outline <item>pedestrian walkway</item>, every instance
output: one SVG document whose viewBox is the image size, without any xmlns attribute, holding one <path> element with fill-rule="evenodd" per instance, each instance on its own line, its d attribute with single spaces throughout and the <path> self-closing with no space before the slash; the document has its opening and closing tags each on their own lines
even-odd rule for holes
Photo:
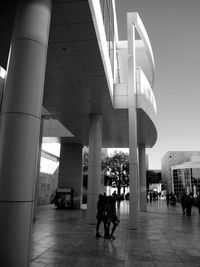
<svg viewBox="0 0 200 267">
<path fill-rule="evenodd" d="M 31 262 L 31 267 L 41 267 L 45 266 L 52 267 L 102 267 L 106 266 L 121 267 L 144 266 L 151 267 L 155 266 L 162 267 L 200 266 L 200 217 L 195 207 L 193 209 L 191 218 L 182 214 L 180 204 L 175 207 L 167 206 L 165 200 L 159 200 L 147 204 L 148 212 L 139 212 L 139 223 L 138 230 L 128 230 L 128 201 L 123 201 L 118 211 L 120 218 L 120 224 L 115 233 L 116 240 L 110 240 L 95 237 L 95 225 L 90 225 L 86 224 L 86 210 L 57 210 L 53 205 L 41 206 L 40 205 L 37 218 L 33 226 Z M 103 235 L 103 226 L 101 226 L 102 233 Z"/>
</svg>

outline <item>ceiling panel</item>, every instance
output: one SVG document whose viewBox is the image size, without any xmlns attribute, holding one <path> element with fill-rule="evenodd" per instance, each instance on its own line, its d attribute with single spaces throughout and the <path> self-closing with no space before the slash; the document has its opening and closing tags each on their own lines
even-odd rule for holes
<svg viewBox="0 0 200 267">
<path fill-rule="evenodd" d="M 94 27 L 92 23 L 83 23 L 81 24 L 73 24 L 67 25 L 69 33 L 70 33 L 71 39 L 71 40 L 75 41 L 80 40 L 94 40 L 96 39 L 96 35 L 94 29 Z"/>
<path fill-rule="evenodd" d="M 50 28 L 49 43 L 60 42 L 72 41 L 71 40 L 70 35 L 69 33 L 66 25 L 52 25 Z"/>
<path fill-rule="evenodd" d="M 79 67 L 80 69 L 81 65 L 80 60 L 78 56 L 74 55 L 68 55 L 70 56 L 66 56 L 58 57 L 59 62 L 61 63 L 63 67 Z"/>
<path fill-rule="evenodd" d="M 65 68 L 64 68 L 67 74 L 68 75 L 72 77 L 77 76 L 85 76 L 85 70 L 81 67 L 67 67 Z"/>
<path fill-rule="evenodd" d="M 92 66 L 96 67 L 97 66 L 102 66 L 102 60 L 100 54 L 94 54 L 90 55 L 80 55 L 80 59 L 81 63 L 84 67 L 88 67 Z"/>
<path fill-rule="evenodd" d="M 63 77 L 65 78 L 52 78 L 52 82 L 53 82 L 55 86 L 66 86 L 64 85 L 68 86 L 71 85 L 71 82 L 68 77 Z"/>
<path fill-rule="evenodd" d="M 65 24 L 64 21 L 64 20 L 61 14 L 59 6 L 55 4 L 53 4 L 51 18 L 51 25 L 56 25 Z"/>
<path fill-rule="evenodd" d="M 85 40 L 83 41 L 74 41 L 74 45 L 79 55 L 92 54 L 99 54 L 99 48 L 98 44 L 96 40 Z"/>
<path fill-rule="evenodd" d="M 75 50 L 73 42 L 69 41 L 67 42 L 52 43 L 51 45 L 50 45 L 53 51 L 55 56 L 64 56 L 75 55 L 77 54 L 76 52 L 76 48 Z"/>
<path fill-rule="evenodd" d="M 64 19 L 66 23 L 78 23 L 91 22 L 91 16 L 88 4 L 88 1 L 78 1 L 80 2 L 73 1 L 75 2 L 71 2 L 60 4 L 60 10 Z"/>
<path fill-rule="evenodd" d="M 88 77 L 82 76 L 74 76 L 70 78 L 73 85 L 83 84 L 84 85 L 88 85 L 89 83 L 88 79 L 86 78 Z"/>
<path fill-rule="evenodd" d="M 88 76 L 104 76 L 105 78 L 105 74 L 102 64 L 101 66 L 97 66 L 87 67 L 84 68 L 85 72 L 87 75 Z"/>
</svg>

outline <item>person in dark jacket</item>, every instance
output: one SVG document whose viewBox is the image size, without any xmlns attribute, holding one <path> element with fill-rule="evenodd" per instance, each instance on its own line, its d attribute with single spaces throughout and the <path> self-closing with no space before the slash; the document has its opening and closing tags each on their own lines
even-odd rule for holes
<svg viewBox="0 0 200 267">
<path fill-rule="evenodd" d="M 199 191 L 197 198 L 196 202 L 197 200 L 196 204 L 197 202 L 197 206 L 199 213 L 200 216 L 200 193 Z"/>
<path fill-rule="evenodd" d="M 105 208 L 106 197 L 104 195 L 100 194 L 98 199 L 97 206 L 97 213 L 96 217 L 97 221 L 96 228 L 96 238 L 101 237 L 100 232 L 99 234 L 99 229 L 102 221 L 103 222 L 104 222 L 104 218 Z M 105 230 L 105 223 L 104 225 L 104 232 Z"/>
<path fill-rule="evenodd" d="M 117 226 L 119 223 L 120 222 L 116 214 L 116 201 L 113 196 L 108 196 L 106 201 L 105 208 L 105 227 L 105 238 L 107 239 L 111 239 L 109 238 L 115 239 L 114 235 L 113 235 Z M 113 228 L 112 226 L 111 234 L 109 234 L 110 229 L 110 225 L 112 222 Z"/>
<path fill-rule="evenodd" d="M 187 195 L 186 198 L 186 203 L 185 201 L 186 205 L 186 212 L 187 216 L 191 216 L 192 209 L 193 199 L 193 194 L 191 193 Z"/>
<path fill-rule="evenodd" d="M 186 199 L 187 195 L 186 192 L 183 192 L 180 198 L 180 202 L 181 204 L 183 214 L 185 214 L 186 210 Z"/>
</svg>

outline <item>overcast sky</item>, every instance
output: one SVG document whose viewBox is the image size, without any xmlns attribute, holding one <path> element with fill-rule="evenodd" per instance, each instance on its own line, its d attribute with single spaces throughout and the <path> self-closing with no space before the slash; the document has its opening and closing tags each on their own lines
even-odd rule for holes
<svg viewBox="0 0 200 267">
<path fill-rule="evenodd" d="M 127 39 L 126 32 L 126 12 L 138 12 L 146 28 L 152 46 L 156 67 L 154 92 L 156 100 L 158 113 L 157 118 L 158 139 L 156 144 L 152 149 L 148 150 L 149 158 L 150 168 L 160 168 L 161 162 L 161 157 L 169 150 L 200 150 L 200 123 L 199 119 L 200 111 L 200 90 L 199 86 L 200 70 L 200 0 L 116 0 L 116 6 L 118 18 L 119 40 Z"/>
</svg>

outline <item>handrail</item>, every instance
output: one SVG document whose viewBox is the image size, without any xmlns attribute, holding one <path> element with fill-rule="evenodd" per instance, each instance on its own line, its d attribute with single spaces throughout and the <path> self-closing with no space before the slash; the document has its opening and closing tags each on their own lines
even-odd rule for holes
<svg viewBox="0 0 200 267">
<path fill-rule="evenodd" d="M 155 75 L 155 65 L 152 48 L 151 45 L 149 38 L 143 23 L 138 13 L 137 12 L 133 12 L 133 20 L 134 26 L 135 26 L 140 37 L 144 43 L 145 45 L 147 56 L 149 58 L 150 64 L 152 68 L 152 80 L 151 85 L 152 89 L 154 87 Z"/>
<path fill-rule="evenodd" d="M 140 67 L 138 67 L 136 68 L 137 74 L 137 80 L 140 80 L 140 83 L 138 87 L 137 85 L 137 93 L 138 95 L 141 94 L 146 96 L 152 104 L 154 108 L 155 113 L 157 113 L 157 110 L 155 98 L 153 91 L 149 83 L 149 82 L 144 73 Z"/>
<path fill-rule="evenodd" d="M 92 16 L 96 33 L 100 51 L 102 58 L 105 72 L 108 84 L 111 99 L 113 102 L 113 77 L 111 64 L 109 56 L 109 52 L 108 50 L 106 37 L 103 19 L 102 16 L 102 12 L 99 0 L 88 0 Z"/>
</svg>

